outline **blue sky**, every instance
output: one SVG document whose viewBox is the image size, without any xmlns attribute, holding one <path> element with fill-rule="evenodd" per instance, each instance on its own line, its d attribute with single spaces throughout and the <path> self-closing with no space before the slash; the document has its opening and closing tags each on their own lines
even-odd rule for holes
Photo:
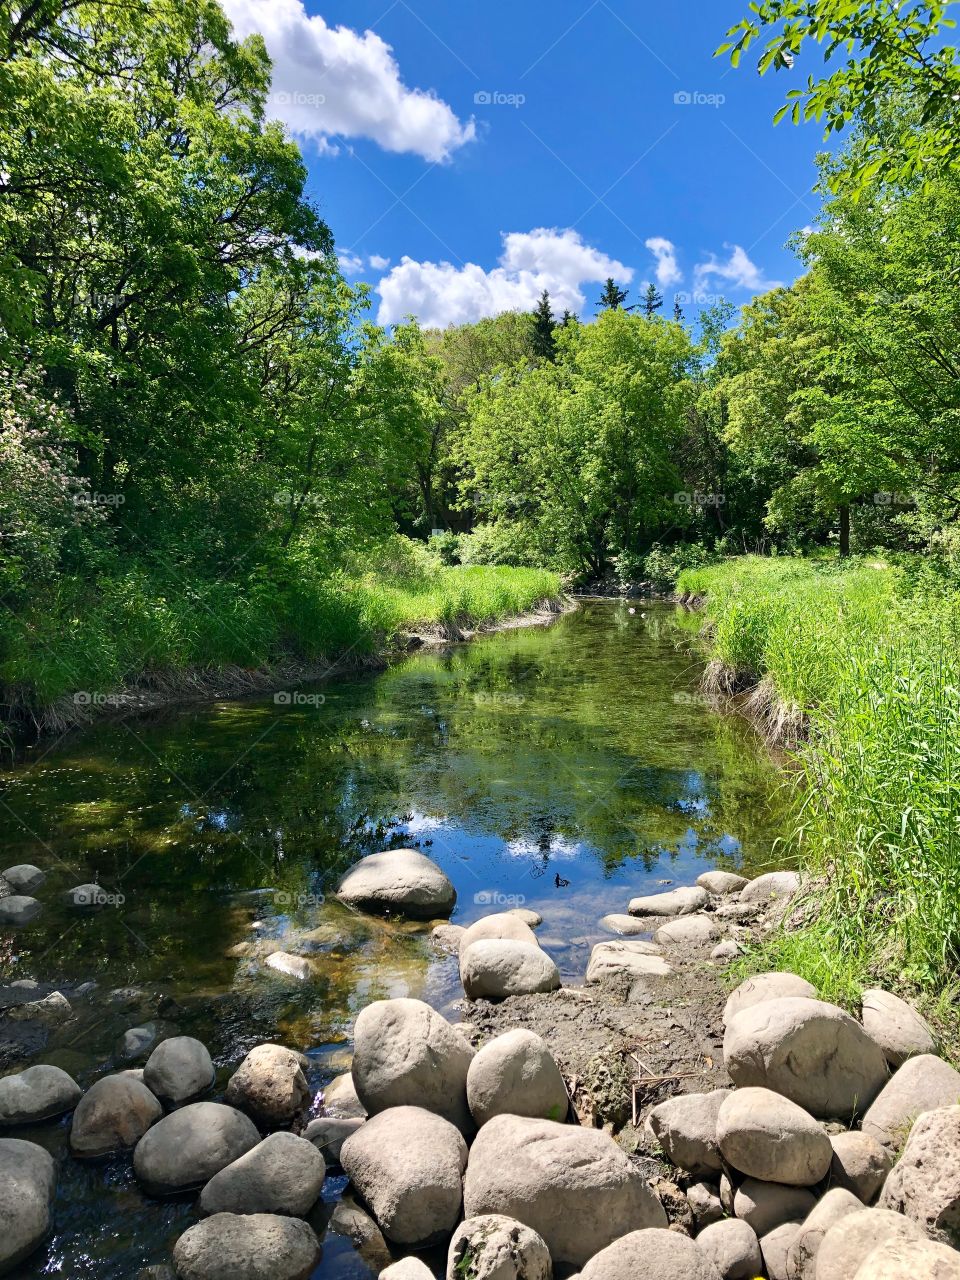
<svg viewBox="0 0 960 1280">
<path fill-rule="evenodd" d="M 332 228 L 349 278 L 370 281 L 379 320 L 390 324 L 412 311 L 426 324 L 455 323 L 531 303 L 542 288 L 588 317 L 604 277 L 612 274 L 637 293 L 654 278 L 669 301 L 679 292 L 688 316 L 719 294 L 739 305 L 773 282 L 793 280 L 800 269 L 785 240 L 817 215 L 814 158 L 822 143 L 821 127 L 771 124 L 784 92 L 814 67 L 759 78 L 754 59 L 736 71 L 712 55 L 729 25 L 743 15 L 747 0 L 695 0 L 656 6 L 621 0 L 555 0 L 549 5 L 499 0 L 225 0 L 239 35 L 261 30 L 276 65 L 270 111 L 285 121 L 302 146 L 310 171 L 309 192 Z"/>
</svg>

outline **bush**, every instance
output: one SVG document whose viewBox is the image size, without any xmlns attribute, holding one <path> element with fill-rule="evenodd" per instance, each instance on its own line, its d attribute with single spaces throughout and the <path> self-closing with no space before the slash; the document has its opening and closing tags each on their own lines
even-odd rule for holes
<svg viewBox="0 0 960 1280">
<path fill-rule="evenodd" d="M 703 544 L 699 543 L 679 543 L 667 549 L 656 543 L 642 560 L 642 572 L 645 579 L 651 582 L 657 591 L 664 592 L 673 590 L 681 573 L 685 570 L 702 567 L 710 562 L 712 555 Z"/>
</svg>

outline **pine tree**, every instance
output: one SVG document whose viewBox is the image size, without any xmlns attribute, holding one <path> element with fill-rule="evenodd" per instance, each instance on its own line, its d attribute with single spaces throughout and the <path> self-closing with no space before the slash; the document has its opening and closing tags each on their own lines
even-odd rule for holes
<svg viewBox="0 0 960 1280">
<path fill-rule="evenodd" d="M 561 327 L 565 328 L 573 324 L 578 323 L 578 319 L 577 315 L 569 310 L 565 310 L 560 322 Z"/>
<path fill-rule="evenodd" d="M 673 314 L 673 318 L 676 323 L 683 323 L 684 319 L 684 314 L 679 301 L 679 297 L 675 297 Z"/>
<path fill-rule="evenodd" d="M 652 282 L 648 284 L 643 301 L 644 312 L 647 318 L 652 318 L 656 311 L 662 307 L 663 303 L 663 298 Z"/>
<path fill-rule="evenodd" d="M 628 290 L 619 288 L 613 278 L 608 278 L 605 283 L 604 291 L 597 303 L 599 309 L 610 310 L 622 309 L 626 311 L 632 311 L 636 307 L 623 305 L 628 295 Z"/>
<path fill-rule="evenodd" d="M 556 326 L 553 316 L 548 290 L 544 290 L 533 314 L 534 318 L 533 347 L 534 353 L 540 360 L 554 361 L 556 357 L 556 347 L 554 333 Z"/>
</svg>

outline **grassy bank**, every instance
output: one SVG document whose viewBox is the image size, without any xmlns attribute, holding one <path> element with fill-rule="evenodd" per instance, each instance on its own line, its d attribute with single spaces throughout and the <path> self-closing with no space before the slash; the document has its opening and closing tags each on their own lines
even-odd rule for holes
<svg viewBox="0 0 960 1280">
<path fill-rule="evenodd" d="M 800 971 L 834 999 L 851 1000 L 860 986 L 875 979 L 925 989 L 931 998 L 944 998 L 953 985 L 960 942 L 960 599 L 955 586 L 926 575 L 919 565 L 860 562 L 844 566 L 804 560 L 743 558 L 681 575 L 679 590 L 702 598 L 706 614 L 705 639 L 715 672 L 749 690 L 767 725 L 805 726 L 795 749 L 798 762 L 796 820 L 786 844 L 817 878 L 816 899 L 809 904 L 807 926 L 771 940 L 761 962 Z"/>
<path fill-rule="evenodd" d="M 424 555 L 411 557 L 408 547 L 392 548 L 387 554 L 325 574 L 305 566 L 283 565 L 284 573 L 264 572 L 238 582 L 182 580 L 141 568 L 88 585 L 74 580 L 63 580 L 55 597 L 46 596 L 24 612 L 6 614 L 0 623 L 0 682 L 6 720 L 32 719 L 69 720 L 69 706 L 92 707 L 114 691 L 133 688 L 174 691 L 204 672 L 255 672 L 300 664 L 309 669 L 325 663 L 371 661 L 391 649 L 400 632 L 435 628 L 454 634 L 460 629 L 495 623 L 560 598 L 558 575 L 526 568 L 445 567 Z"/>
</svg>

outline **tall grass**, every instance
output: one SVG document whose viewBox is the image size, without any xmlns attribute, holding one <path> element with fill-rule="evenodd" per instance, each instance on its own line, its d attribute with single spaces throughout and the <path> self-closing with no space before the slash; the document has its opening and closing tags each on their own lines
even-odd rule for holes
<svg viewBox="0 0 960 1280">
<path fill-rule="evenodd" d="M 706 597 L 706 636 L 711 656 L 755 682 L 766 681 L 776 697 L 805 714 L 809 732 L 797 749 L 798 773 L 796 820 L 788 842 L 817 878 L 807 926 L 798 933 L 777 935 L 767 946 L 762 960 L 801 970 L 827 994 L 847 999 L 870 980 L 885 980 L 938 992 L 953 984 L 960 945 L 960 603 L 955 587 L 881 563 L 859 563 L 847 568 L 794 559 L 762 560 L 747 558 L 682 575 L 680 590 Z"/>
</svg>

